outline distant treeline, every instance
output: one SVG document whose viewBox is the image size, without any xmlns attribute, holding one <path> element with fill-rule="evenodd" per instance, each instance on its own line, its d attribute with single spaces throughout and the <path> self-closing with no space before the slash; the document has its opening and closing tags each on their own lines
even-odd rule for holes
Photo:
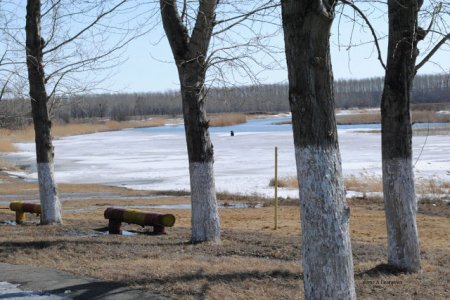
<svg viewBox="0 0 450 300">
<path fill-rule="evenodd" d="M 83 95 L 59 100 L 53 105 L 52 114 L 54 119 L 64 122 L 69 122 L 89 118 L 107 118 L 120 121 L 151 115 L 181 115 L 181 103 L 179 91 L 167 91 L 169 92 L 147 93 L 107 94 Z M 261 85 L 214 89 L 210 89 L 208 93 L 207 108 L 208 113 L 224 113 L 233 112 L 256 113 L 272 113 L 289 111 L 288 94 L 288 86 L 284 84 L 271 84 L 269 85 Z M 337 80 L 335 86 L 336 107 L 344 109 L 354 107 L 379 107 L 383 86 L 383 77 L 374 78 L 357 80 Z M 412 93 L 412 104 L 441 103 L 450 102 L 450 74 L 441 74 L 439 75 L 426 75 L 416 76 Z M 5 127 L 17 127 L 22 126 L 29 121 L 29 101 L 23 100 L 9 100 L 0 102 L 0 126 Z"/>
</svg>

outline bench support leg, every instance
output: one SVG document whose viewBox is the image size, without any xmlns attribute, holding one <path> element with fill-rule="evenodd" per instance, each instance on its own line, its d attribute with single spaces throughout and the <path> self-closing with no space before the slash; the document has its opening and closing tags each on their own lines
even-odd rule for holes
<svg viewBox="0 0 450 300">
<path fill-rule="evenodd" d="M 165 228 L 164 226 L 160 226 L 157 225 L 153 226 L 153 234 L 158 235 L 168 234 L 165 232 Z"/>
<path fill-rule="evenodd" d="M 23 223 L 26 219 L 26 215 L 25 213 L 20 211 L 16 211 L 16 224 L 23 224 Z"/>
<path fill-rule="evenodd" d="M 120 221 L 112 220 L 114 219 L 109 219 L 109 234 L 121 234 L 121 223 Z"/>
</svg>

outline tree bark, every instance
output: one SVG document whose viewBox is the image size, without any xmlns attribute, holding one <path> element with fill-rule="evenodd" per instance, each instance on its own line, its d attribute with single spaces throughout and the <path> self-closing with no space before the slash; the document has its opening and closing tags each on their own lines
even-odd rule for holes
<svg viewBox="0 0 450 300">
<path fill-rule="evenodd" d="M 330 29 L 334 18 L 334 1 L 284 0 L 282 4 L 282 13 L 289 81 L 289 97 L 292 119 L 300 199 L 305 299 L 356 299 L 355 292 L 351 245 L 349 231 L 349 208 L 346 202 L 342 176 L 341 165 L 334 108 L 333 80 L 329 44 Z"/>
<path fill-rule="evenodd" d="M 41 1 L 35 0 L 28 0 L 27 4 L 26 27 L 26 59 L 28 71 L 29 89 L 35 133 L 36 156 L 39 188 L 41 207 L 41 224 L 47 224 L 62 223 L 61 206 L 57 192 L 57 188 L 54 177 L 54 155 L 51 132 L 51 122 L 47 105 L 48 97 L 45 86 L 45 81 L 42 50 L 44 41 L 41 36 Z"/>
<path fill-rule="evenodd" d="M 381 104 L 382 142 L 382 164 L 384 199 L 388 240 L 388 263 L 400 270 L 411 272 L 417 272 L 420 268 L 420 256 L 419 241 L 416 222 L 416 215 L 417 207 L 414 184 L 414 177 L 412 165 L 412 130 L 410 112 L 410 98 L 413 79 L 415 75 L 415 63 L 418 52 L 417 47 L 421 30 L 417 25 L 417 17 L 421 2 L 416 0 L 389 0 L 388 4 L 389 14 L 389 32 L 388 53 L 384 89 Z"/>
<path fill-rule="evenodd" d="M 183 24 L 177 9 L 176 0 L 160 0 L 161 12 L 164 29 L 168 38 L 178 70 L 181 91 L 189 164 L 192 208 L 192 242 L 220 241 L 220 222 L 217 207 L 213 166 L 213 147 L 209 134 L 205 102 L 206 98 L 205 87 L 206 57 L 212 33 L 217 0 L 200 1 L 198 13 L 194 29 L 190 37 L 187 29 Z"/>
</svg>

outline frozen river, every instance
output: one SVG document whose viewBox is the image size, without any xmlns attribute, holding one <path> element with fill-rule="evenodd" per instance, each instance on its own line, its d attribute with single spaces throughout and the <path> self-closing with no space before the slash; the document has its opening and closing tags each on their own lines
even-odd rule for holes
<svg viewBox="0 0 450 300">
<path fill-rule="evenodd" d="M 55 141 L 56 177 L 57 182 L 78 183 L 101 183 L 128 187 L 135 189 L 166 190 L 189 190 L 189 181 L 186 142 L 182 125 L 124 130 L 68 137 Z M 279 148 L 279 177 L 292 176 L 296 174 L 292 132 L 290 124 L 280 125 L 273 124 L 289 120 L 288 116 L 254 120 L 245 124 L 210 129 L 215 152 L 215 170 L 217 191 L 234 193 L 272 195 L 274 190 L 268 186 L 274 172 L 274 146 Z M 344 175 L 371 176 L 381 176 L 381 163 L 380 134 L 365 132 L 363 130 L 378 129 L 379 125 L 363 125 L 339 126 L 338 132 Z M 413 137 L 414 162 L 422 150 L 421 156 L 415 165 L 416 178 L 434 177 L 450 181 L 450 136 L 432 135 Z M 10 154 L 11 158 L 28 167 L 27 179 L 36 179 L 37 175 L 34 166 L 34 143 L 17 144 L 21 152 Z M 295 190 L 281 190 L 279 196 L 299 196 Z M 235 134 L 234 138 L 229 135 L 232 129 Z"/>
</svg>

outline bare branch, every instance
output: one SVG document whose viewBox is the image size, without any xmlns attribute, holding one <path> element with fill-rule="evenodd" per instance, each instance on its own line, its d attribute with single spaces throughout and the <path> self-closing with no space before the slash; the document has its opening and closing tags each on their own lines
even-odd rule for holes
<svg viewBox="0 0 450 300">
<path fill-rule="evenodd" d="M 422 60 L 421 62 L 416 65 L 415 69 L 416 73 L 422 66 L 426 64 L 433 55 L 438 51 L 441 46 L 445 44 L 447 40 L 450 40 L 450 34 L 448 34 L 442 38 L 432 49 Z"/>
<path fill-rule="evenodd" d="M 378 54 L 378 59 L 383 68 L 386 69 L 386 66 L 382 58 L 381 50 L 378 42 L 378 38 L 374 29 L 371 23 L 364 13 L 357 7 L 354 3 L 347 0 L 339 0 L 343 3 L 350 6 L 351 7 L 362 17 L 368 26 L 371 32 L 374 39 L 374 43 L 375 43 Z"/>
<path fill-rule="evenodd" d="M 262 11 L 275 8 L 280 7 L 281 4 L 279 3 L 268 5 L 274 1 L 269 1 L 268 3 L 264 4 L 257 8 L 244 14 L 236 16 L 226 19 L 214 22 L 216 26 L 221 24 L 236 20 L 232 23 L 218 31 L 214 32 L 213 35 L 217 35 L 229 30 L 237 25 L 242 24 L 242 22 L 253 16 L 255 14 Z"/>
<path fill-rule="evenodd" d="M 85 27 L 83 29 L 73 36 L 65 40 L 61 43 L 50 49 L 42 52 L 44 55 L 54 51 L 71 42 L 75 40 L 79 37 L 84 33 L 97 24 L 101 19 L 110 14 L 116 10 L 126 2 L 128 0 L 123 0 L 109 10 L 98 15 L 95 20 Z"/>
<path fill-rule="evenodd" d="M 186 28 L 183 24 L 177 9 L 176 0 L 160 0 L 161 13 L 163 17 L 162 18 L 164 29 L 168 37 L 169 42 L 172 48 L 175 55 L 180 56 L 184 48 L 185 50 L 189 41 L 189 36 Z"/>
</svg>

